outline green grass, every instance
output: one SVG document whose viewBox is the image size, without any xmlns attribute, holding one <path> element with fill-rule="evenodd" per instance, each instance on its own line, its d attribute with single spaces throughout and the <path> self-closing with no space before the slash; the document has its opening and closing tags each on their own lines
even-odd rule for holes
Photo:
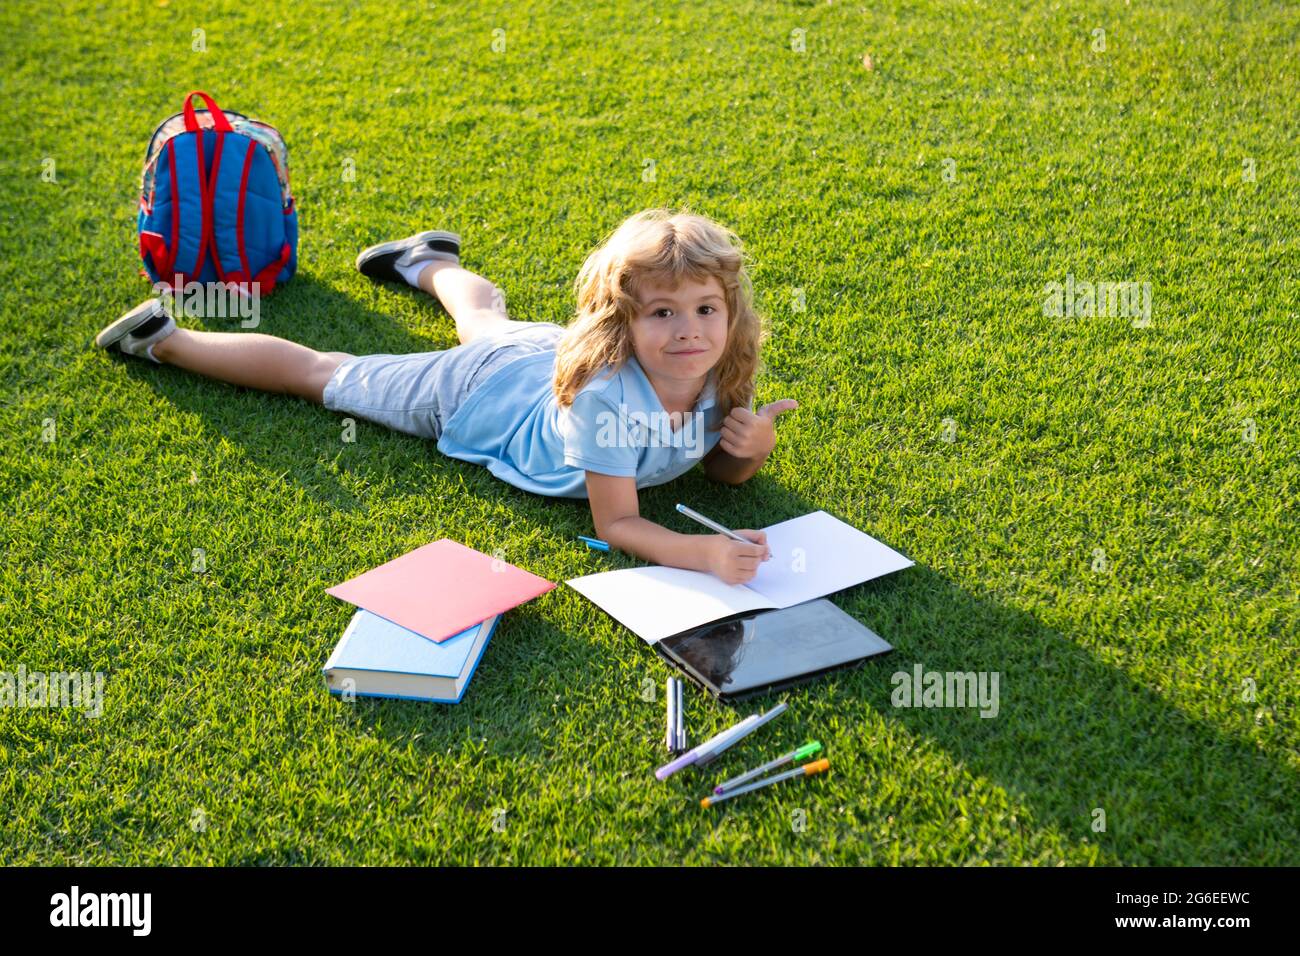
<svg viewBox="0 0 1300 956">
<path fill-rule="evenodd" d="M 105 671 L 105 713 L 0 709 L 0 859 L 12 863 L 586 863 L 1295 864 L 1300 861 L 1297 436 L 1300 11 L 1286 3 L 783 3 L 426 5 L 366 1 L 317 10 L 308 4 L 5 5 L 0 15 L 0 304 L 0 538 L 0 669 Z M 90 349 L 96 330 L 147 295 L 134 248 L 139 166 L 149 133 L 191 87 L 279 126 L 288 140 L 302 227 L 300 275 L 265 303 L 261 330 L 329 350 L 393 353 L 454 345 L 451 321 L 427 298 L 365 282 L 351 267 L 360 246 L 422 228 L 457 228 L 468 264 L 502 284 L 517 317 L 566 322 L 576 267 L 603 234 L 641 207 L 686 204 L 734 226 L 752 252 L 758 301 L 772 328 L 758 400 L 797 397 L 770 464 L 744 487 L 713 487 L 698 472 L 642 496 L 643 515 L 690 532 L 671 504 L 684 499 L 730 525 L 758 527 L 822 507 L 909 554 L 917 567 L 837 596 L 837 603 L 897 646 L 894 656 L 790 693 L 791 711 L 723 764 L 727 773 L 815 735 L 825 743 L 833 773 L 702 812 L 699 778 L 657 783 L 666 666 L 636 638 L 565 586 L 507 615 L 460 707 L 332 700 L 319 670 L 352 612 L 323 588 L 443 535 L 557 580 L 633 562 L 577 550 L 573 535 L 592 529 L 585 504 L 530 497 L 420 441 L 362 423 L 355 445 L 340 442 L 340 417 L 298 400 L 252 393 Z M 891 673 L 925 669 L 1001 673 L 1001 713 L 891 707 Z M 1153 320 L 1043 317 L 1043 287 L 1066 277 L 1152 282 Z M 687 694 L 694 738 L 732 722 L 735 711 Z M 191 572 L 193 548 L 205 549 L 207 573 Z"/>
</svg>

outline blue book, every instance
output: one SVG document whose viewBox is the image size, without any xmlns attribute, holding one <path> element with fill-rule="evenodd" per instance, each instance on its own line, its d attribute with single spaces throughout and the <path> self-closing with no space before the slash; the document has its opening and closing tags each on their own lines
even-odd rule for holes
<svg viewBox="0 0 1300 956">
<path fill-rule="evenodd" d="M 454 704 L 460 701 L 501 615 L 494 615 L 442 642 L 435 642 L 363 609 L 358 609 L 323 668 L 326 683 L 330 693 L 339 696 L 350 693 L 362 696 L 384 697 Z"/>
</svg>

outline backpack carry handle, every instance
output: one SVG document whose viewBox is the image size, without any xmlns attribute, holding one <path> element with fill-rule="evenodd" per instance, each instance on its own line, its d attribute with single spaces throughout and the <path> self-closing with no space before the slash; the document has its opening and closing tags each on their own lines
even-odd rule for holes
<svg viewBox="0 0 1300 956">
<path fill-rule="evenodd" d="M 212 117 L 214 129 L 219 131 L 232 132 L 232 128 L 227 118 L 210 95 L 204 92 L 195 90 L 185 96 L 184 107 L 184 115 L 185 129 L 192 132 L 199 131 L 198 119 L 191 100 L 196 96 L 202 99 Z"/>
</svg>

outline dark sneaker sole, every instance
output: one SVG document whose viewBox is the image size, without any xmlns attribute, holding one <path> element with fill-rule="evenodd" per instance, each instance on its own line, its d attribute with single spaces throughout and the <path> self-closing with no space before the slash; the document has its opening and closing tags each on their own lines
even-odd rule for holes
<svg viewBox="0 0 1300 956">
<path fill-rule="evenodd" d="M 105 328 L 96 336 L 94 344 L 100 348 L 107 349 L 119 342 L 129 334 L 142 329 L 142 336 L 151 334 L 166 321 L 168 314 L 160 299 L 150 299 L 129 311 Z"/>
<path fill-rule="evenodd" d="M 444 231 L 428 231 L 404 239 L 382 243 L 364 249 L 357 257 L 356 268 L 364 275 L 375 280 L 405 283 L 404 278 L 394 269 L 394 264 L 408 249 L 425 243 L 449 258 L 459 259 L 461 244 L 460 235 Z"/>
</svg>

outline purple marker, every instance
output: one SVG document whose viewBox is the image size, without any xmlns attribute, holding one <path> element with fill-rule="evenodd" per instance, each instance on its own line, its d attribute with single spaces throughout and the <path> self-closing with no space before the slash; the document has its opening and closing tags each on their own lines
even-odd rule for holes
<svg viewBox="0 0 1300 956">
<path fill-rule="evenodd" d="M 673 774 L 693 764 L 702 757 L 708 755 L 721 745 L 725 745 L 733 736 L 743 733 L 750 725 L 760 719 L 759 715 L 753 715 L 723 731 L 674 760 L 656 770 L 655 775 L 658 780 L 662 781 Z"/>
</svg>

